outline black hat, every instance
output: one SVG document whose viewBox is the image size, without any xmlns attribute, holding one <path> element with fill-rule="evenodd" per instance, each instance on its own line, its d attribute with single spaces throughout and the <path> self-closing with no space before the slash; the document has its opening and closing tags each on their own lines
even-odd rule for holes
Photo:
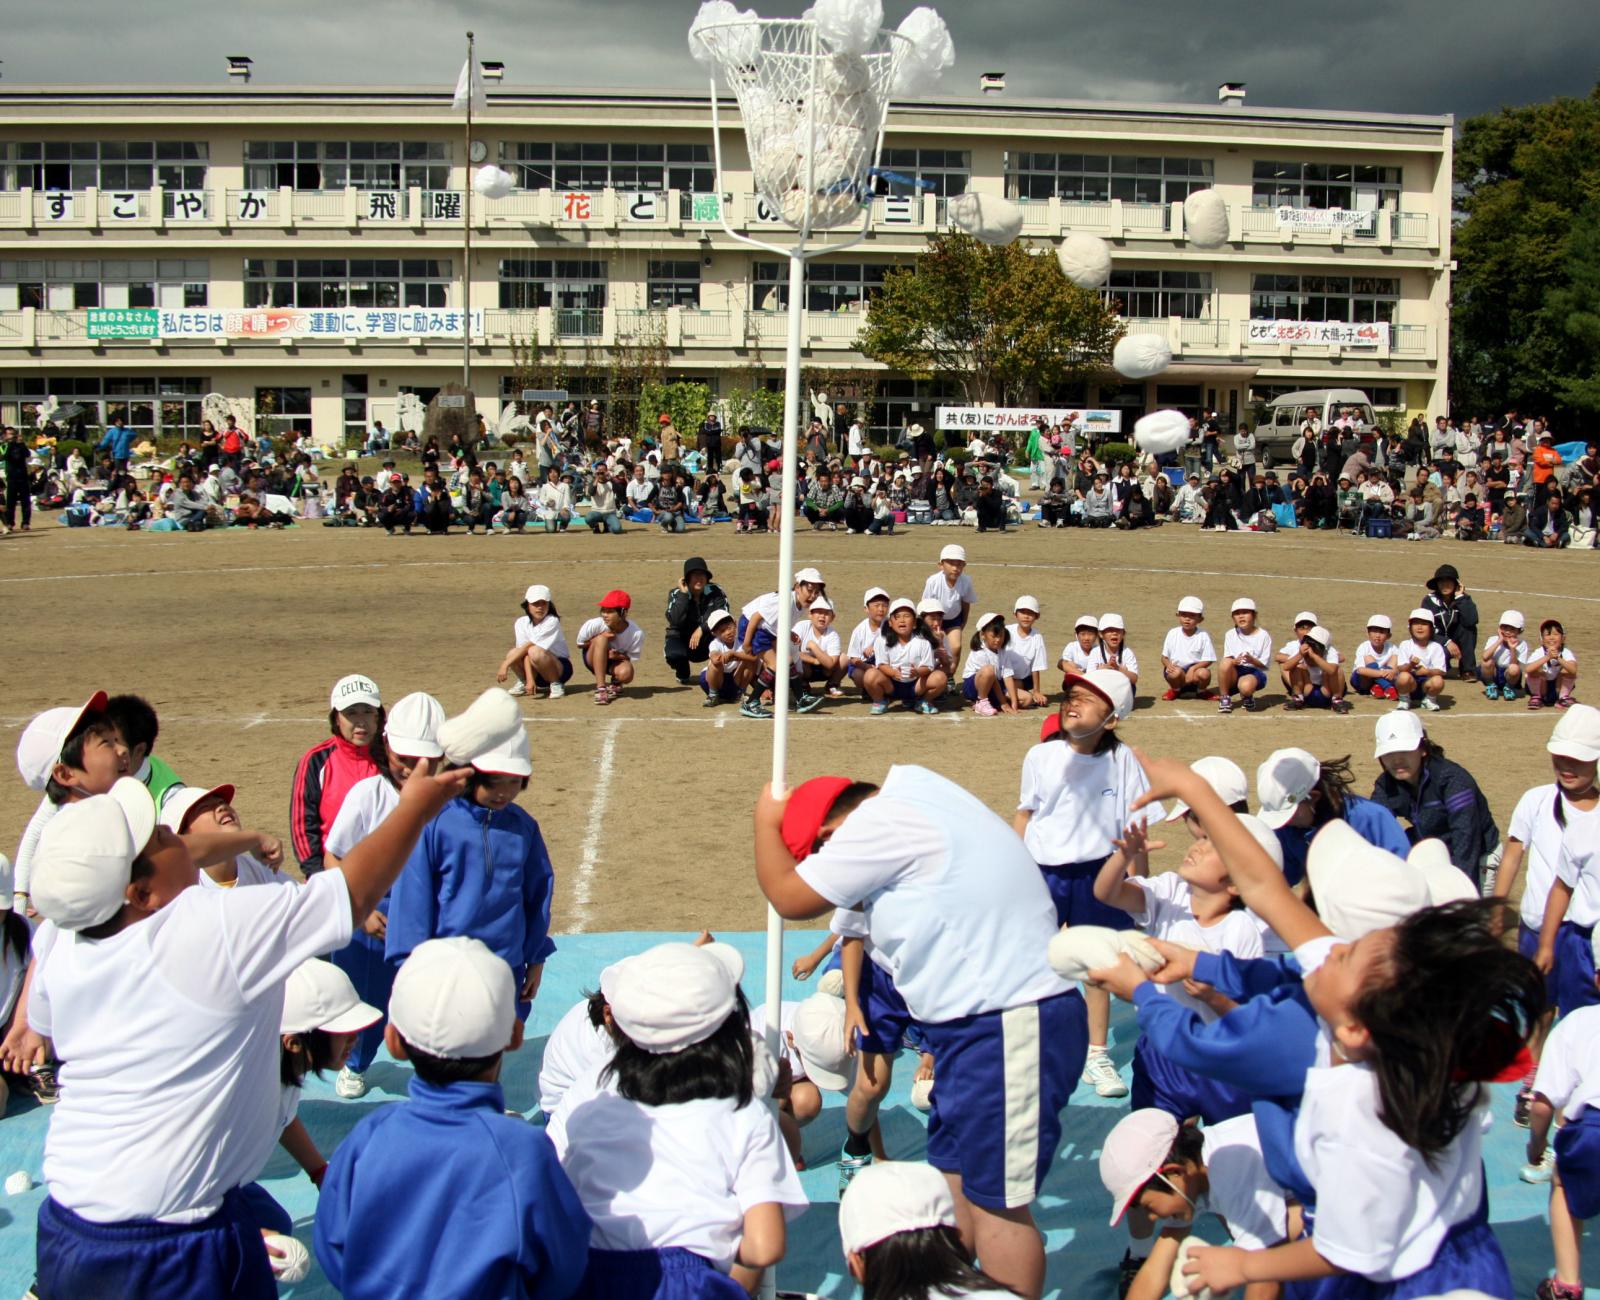
<svg viewBox="0 0 1600 1300">
<path fill-rule="evenodd" d="M 1429 589 L 1436 592 L 1441 581 L 1447 580 L 1453 582 L 1459 588 L 1461 584 L 1458 571 L 1452 564 L 1442 564 L 1437 569 L 1434 575 L 1426 584 Z"/>
<path fill-rule="evenodd" d="M 713 577 L 712 573 L 702 557 L 691 557 L 684 562 L 683 571 L 683 577 L 686 581 L 694 571 L 705 572 L 708 582 Z"/>
</svg>

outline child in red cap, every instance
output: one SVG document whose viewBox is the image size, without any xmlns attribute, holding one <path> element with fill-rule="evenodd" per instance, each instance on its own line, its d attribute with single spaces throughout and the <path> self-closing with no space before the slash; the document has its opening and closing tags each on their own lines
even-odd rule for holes
<svg viewBox="0 0 1600 1300">
<path fill-rule="evenodd" d="M 634 663 L 642 652 L 644 633 L 628 616 L 632 598 L 625 590 L 615 589 L 606 593 L 599 602 L 600 614 L 586 621 L 577 633 L 578 650 L 596 678 L 595 701 L 596 705 L 607 705 L 621 693 L 621 687 L 634 679 Z"/>
</svg>

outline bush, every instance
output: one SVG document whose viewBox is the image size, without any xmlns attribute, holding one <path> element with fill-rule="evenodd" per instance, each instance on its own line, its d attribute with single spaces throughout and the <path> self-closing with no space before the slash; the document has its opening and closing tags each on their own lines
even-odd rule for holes
<svg viewBox="0 0 1600 1300">
<path fill-rule="evenodd" d="M 1140 458 L 1141 454 L 1135 445 L 1121 442 L 1111 442 L 1103 445 L 1096 454 L 1102 462 L 1113 465 L 1118 465 L 1125 462 L 1137 462 Z"/>
<path fill-rule="evenodd" d="M 80 440 L 58 439 L 56 445 L 56 454 L 58 463 L 64 464 L 67 459 L 75 450 L 87 460 L 93 460 L 92 444 Z"/>
<path fill-rule="evenodd" d="M 638 404 L 640 435 L 654 437 L 659 429 L 659 415 L 663 412 L 669 414 L 681 437 L 692 445 L 710 405 L 710 391 L 706 384 L 695 382 L 665 383 L 646 382 L 642 387 Z"/>
</svg>

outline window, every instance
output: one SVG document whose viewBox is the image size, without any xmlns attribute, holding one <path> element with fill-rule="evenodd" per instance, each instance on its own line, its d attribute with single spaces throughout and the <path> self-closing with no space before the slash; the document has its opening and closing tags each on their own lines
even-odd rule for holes
<svg viewBox="0 0 1600 1300">
<path fill-rule="evenodd" d="M 1132 318 L 1148 318 L 1178 316 L 1191 319 L 1208 318 L 1212 315 L 1212 275 L 1208 272 L 1127 269 L 1113 270 L 1106 287 L 1100 292 L 1107 303 L 1120 303 L 1120 314 Z"/>
<path fill-rule="evenodd" d="M 245 260 L 244 291 L 246 307 L 342 308 L 347 307 L 384 308 L 446 307 L 452 283 L 452 261 L 439 259 L 249 259 Z"/>
<path fill-rule="evenodd" d="M 513 309 L 533 309 L 550 306 L 559 310 L 600 311 L 608 304 L 607 264 L 602 260 L 574 259 L 502 259 L 499 265 L 499 307 Z"/>
<path fill-rule="evenodd" d="M 500 158 L 522 189 L 620 190 L 662 192 L 671 189 L 692 192 L 713 192 L 716 187 L 711 148 L 708 144 L 502 142 Z"/>
<path fill-rule="evenodd" d="M 965 193 L 970 179 L 970 152 L 965 150 L 887 148 L 883 151 L 881 166 L 883 170 L 928 183 L 924 186 L 912 185 L 900 180 L 889 179 L 889 193 L 895 195 L 926 193 L 949 197 Z"/>
<path fill-rule="evenodd" d="M 1365 391 L 1373 408 L 1400 408 L 1405 405 L 1400 386 L 1368 386 Z"/>
<path fill-rule="evenodd" d="M 648 307 L 653 310 L 677 307 L 697 308 L 699 304 L 701 262 L 697 260 L 682 260 L 660 261 L 651 259 L 648 263 Z"/>
<path fill-rule="evenodd" d="M 346 442 L 361 446 L 366 436 L 368 409 L 368 375 L 363 374 L 344 374 L 341 378 L 341 391 L 343 411 L 343 425 Z"/>
<path fill-rule="evenodd" d="M 121 415 L 130 427 L 143 434 L 163 433 L 190 436 L 199 433 L 202 395 L 211 391 L 211 381 L 204 377 L 170 377 L 26 376 L 0 381 L 0 421 L 31 427 L 35 423 L 38 406 L 47 395 L 54 395 L 63 407 L 80 406 L 80 412 L 58 423 L 64 434 L 81 437 L 92 429 L 104 427 L 114 415 Z"/>
<path fill-rule="evenodd" d="M 285 434 L 298 435 L 311 432 L 311 388 L 270 387 L 255 389 L 256 432 L 277 436 Z"/>
<path fill-rule="evenodd" d="M 81 190 L 94 187 L 110 191 L 144 190 L 159 186 L 170 189 L 197 189 L 206 186 L 209 143 L 202 141 L 104 141 L 36 143 L 9 141 L 0 143 L 0 190 Z"/>
<path fill-rule="evenodd" d="M 1021 152 L 1010 155 L 1006 177 L 1008 197 L 1025 201 L 1045 201 L 1053 197 L 1073 201 L 1105 202 L 1114 199 L 1135 203 L 1161 204 L 1181 201 L 1193 191 L 1212 187 L 1214 166 L 1211 159 Z"/>
<path fill-rule="evenodd" d="M 1286 206 L 1299 208 L 1360 210 L 1377 209 L 1398 210 L 1400 205 L 1401 168 L 1345 163 L 1313 163 L 1256 161 L 1253 166 L 1252 206 L 1272 208 Z"/>
<path fill-rule="evenodd" d="M 24 308 L 64 311 L 101 307 L 116 308 L 149 307 L 181 308 L 208 306 L 209 261 L 205 259 L 34 259 L 26 260 L 0 260 L 0 311 Z"/>
<path fill-rule="evenodd" d="M 299 190 L 341 189 L 349 186 L 362 190 L 449 189 L 451 145 L 441 141 L 368 141 L 250 141 L 245 144 L 245 189 L 255 190 L 287 187 Z"/>
<path fill-rule="evenodd" d="M 885 376 L 878 381 L 872 413 L 873 433 L 890 441 L 911 423 L 921 423 L 931 430 L 935 428 L 936 407 L 942 404 L 963 404 L 965 400 L 959 382 L 942 378 L 919 380 Z"/>
<path fill-rule="evenodd" d="M 822 312 L 859 309 L 880 291 L 886 274 L 897 268 L 895 264 L 807 262 L 805 269 L 806 310 Z M 787 307 L 788 273 L 784 263 L 758 261 L 754 264 L 752 286 L 752 311 L 784 311 Z"/>
<path fill-rule="evenodd" d="M 1256 320 L 1277 319 L 1363 323 L 1394 321 L 1399 295 L 1399 279 L 1385 277 L 1257 274 L 1252 278 L 1251 317 Z"/>
</svg>

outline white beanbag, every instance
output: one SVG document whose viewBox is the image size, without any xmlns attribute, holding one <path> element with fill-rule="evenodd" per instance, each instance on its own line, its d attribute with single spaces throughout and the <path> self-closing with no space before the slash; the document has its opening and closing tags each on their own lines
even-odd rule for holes
<svg viewBox="0 0 1600 1300">
<path fill-rule="evenodd" d="M 844 997 L 844 979 L 842 971 L 836 968 L 825 973 L 818 982 L 818 992 L 840 998 Z"/>
<path fill-rule="evenodd" d="M 1217 249 L 1227 244 L 1229 229 L 1228 212 L 1225 200 L 1212 188 L 1191 193 L 1184 201 L 1185 225 L 1188 243 L 1202 249 Z"/>
<path fill-rule="evenodd" d="M 688 39 L 691 56 L 704 67 L 711 67 L 720 56 L 726 56 L 735 64 L 747 64 L 754 61 L 760 49 L 761 36 L 757 16 L 753 10 L 739 11 L 730 0 L 704 0 L 689 30 Z M 701 29 L 714 24 L 735 24 L 737 27 L 721 27 L 703 36 Z"/>
<path fill-rule="evenodd" d="M 4 1184 L 7 1195 L 15 1196 L 23 1194 L 31 1190 L 34 1185 L 30 1174 L 25 1170 L 18 1170 L 7 1177 Z"/>
<path fill-rule="evenodd" d="M 1162 410 L 1140 418 L 1134 425 L 1135 444 L 1142 450 L 1152 455 L 1162 455 L 1180 450 L 1188 443 L 1190 434 L 1189 422 L 1184 414 L 1175 410 Z"/>
<path fill-rule="evenodd" d="M 446 759 L 453 764 L 464 765 L 491 750 L 505 744 L 524 730 L 524 721 L 517 700 L 499 688 L 491 688 L 481 694 L 465 712 L 444 722 L 438 729 L 437 739 Z"/>
<path fill-rule="evenodd" d="M 892 89 L 895 95 L 913 97 L 930 93 L 936 88 L 944 70 L 953 64 L 955 59 L 954 45 L 945 21 L 930 6 L 918 6 L 911 11 L 896 30 L 910 41 L 910 48 L 903 53 L 896 69 Z"/>
<path fill-rule="evenodd" d="M 947 209 L 953 224 L 988 245 L 1007 245 L 1014 241 L 1022 231 L 1024 213 L 1019 205 L 999 196 L 970 192 L 948 199 Z"/>
<path fill-rule="evenodd" d="M 920 1111 L 926 1112 L 931 1109 L 931 1096 L 935 1081 L 931 1079 L 915 1079 L 912 1084 L 910 1092 L 910 1099 L 913 1106 Z"/>
<path fill-rule="evenodd" d="M 1171 364 L 1173 359 L 1170 345 L 1165 337 L 1155 334 L 1127 334 L 1117 342 L 1113 351 L 1113 368 L 1128 379 L 1137 380 L 1152 378 L 1164 372 Z"/>
<path fill-rule="evenodd" d="M 270 1248 L 283 1252 L 282 1259 L 269 1254 L 269 1263 L 277 1281 L 283 1284 L 293 1284 L 304 1280 L 310 1272 L 310 1254 L 306 1247 L 294 1237 L 273 1233 L 265 1234 L 265 1242 Z"/>
<path fill-rule="evenodd" d="M 860 55 L 871 49 L 883 20 L 882 0 L 817 0 L 808 15 L 814 18 L 819 34 L 836 53 Z"/>
<path fill-rule="evenodd" d="M 752 1086 L 754 1096 L 763 1100 L 771 1097 L 778 1081 L 779 1071 L 777 1063 L 768 1049 L 763 1036 L 752 1034 L 753 1080 Z"/>
<path fill-rule="evenodd" d="M 1146 935 L 1141 932 L 1132 930 L 1119 932 L 1119 949 L 1147 974 L 1161 968 L 1165 963 L 1165 959 Z"/>
<path fill-rule="evenodd" d="M 1183 1239 L 1180 1243 L 1169 1282 L 1169 1289 L 1175 1300 L 1183 1300 L 1187 1297 L 1193 1297 L 1193 1300 L 1212 1300 L 1215 1294 L 1209 1287 L 1199 1286 L 1191 1292 L 1189 1279 L 1184 1273 L 1184 1266 L 1188 1259 L 1190 1253 L 1195 1247 L 1208 1245 L 1205 1241 L 1191 1235 Z M 1224 1291 L 1220 1295 L 1226 1295 L 1230 1292 Z"/>
<path fill-rule="evenodd" d="M 1062 927 L 1050 941 L 1047 952 L 1047 959 L 1052 968 L 1064 979 L 1075 981 L 1087 980 L 1089 971 L 1115 965 L 1121 952 L 1120 933 L 1107 927 L 1080 925 Z"/>
<path fill-rule="evenodd" d="M 494 199 L 503 198 L 512 193 L 515 187 L 515 178 L 509 173 L 492 164 L 486 164 L 475 173 L 473 181 L 474 192 L 483 197 Z"/>
<path fill-rule="evenodd" d="M 1064 275 L 1080 287 L 1094 289 L 1104 284 L 1111 270 L 1112 258 L 1109 245 L 1099 237 L 1082 233 L 1073 233 L 1066 236 L 1057 251 L 1058 262 Z"/>
</svg>

